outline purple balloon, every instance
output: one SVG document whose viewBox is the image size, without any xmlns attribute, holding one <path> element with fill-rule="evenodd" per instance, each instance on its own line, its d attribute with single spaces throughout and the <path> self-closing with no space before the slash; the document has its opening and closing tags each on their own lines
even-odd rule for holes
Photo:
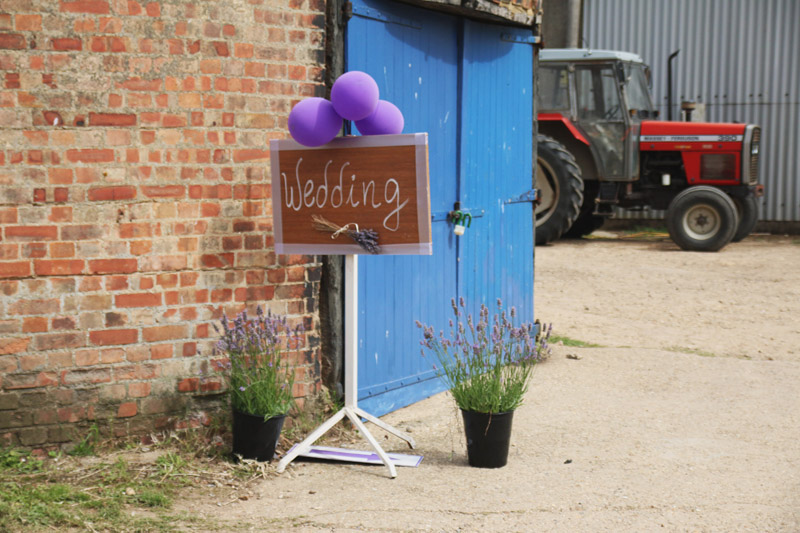
<svg viewBox="0 0 800 533">
<path fill-rule="evenodd" d="M 334 84 L 331 90 L 331 100 L 336 111 L 344 119 L 356 121 L 366 118 L 375 111 L 379 98 L 379 87 L 372 77 L 362 71 L 350 71 L 340 76 Z"/>
<path fill-rule="evenodd" d="M 288 120 L 288 126 L 291 136 L 300 144 L 311 147 L 320 146 L 326 144 L 335 138 L 341 130 L 343 123 L 342 117 L 337 114 L 331 102 L 323 98 L 313 97 L 303 100 L 294 106 L 290 113 Z"/>
<path fill-rule="evenodd" d="M 354 122 L 360 134 L 367 135 L 397 134 L 402 133 L 404 125 L 404 119 L 400 110 L 393 104 L 384 100 L 380 100 L 375 111 L 368 118 Z"/>
</svg>

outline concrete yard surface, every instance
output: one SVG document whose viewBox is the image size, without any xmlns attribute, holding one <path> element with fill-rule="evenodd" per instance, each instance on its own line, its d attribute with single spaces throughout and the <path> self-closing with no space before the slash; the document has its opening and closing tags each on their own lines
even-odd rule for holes
<svg viewBox="0 0 800 533">
<path fill-rule="evenodd" d="M 668 239 L 627 240 L 611 233 L 605 238 L 562 242 L 536 249 L 535 316 L 553 325 L 565 344 L 555 346 L 551 359 L 537 367 L 525 403 L 515 414 L 508 466 L 493 471 L 468 467 L 460 416 L 447 392 L 383 417 L 389 423 L 412 434 L 419 447 L 411 452 L 399 440 L 370 425 L 387 451 L 419 453 L 425 457 L 419 468 L 399 468 L 397 479 L 389 479 L 385 467 L 336 463 L 293 462 L 285 473 L 258 483 L 253 498 L 220 506 L 216 501 L 193 499 L 182 502 L 183 509 L 241 530 L 278 531 L 652 532 L 800 532 L 800 263 L 800 244 L 793 238 L 754 236 L 712 254 L 680 252 Z M 596 347 L 570 347 L 572 340 L 594 343 Z M 355 447 L 370 449 L 365 440 Z"/>
</svg>

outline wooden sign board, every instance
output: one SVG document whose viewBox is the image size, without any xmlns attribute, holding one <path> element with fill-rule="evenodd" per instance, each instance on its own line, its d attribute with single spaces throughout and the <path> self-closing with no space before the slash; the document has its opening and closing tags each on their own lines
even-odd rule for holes
<svg viewBox="0 0 800 533">
<path fill-rule="evenodd" d="M 292 140 L 271 140 L 270 148 L 272 187 L 273 224 L 276 254 L 365 254 L 369 253 L 344 233 L 332 238 L 332 233 L 314 229 L 312 216 L 322 217 L 339 226 L 357 224 L 359 229 L 370 229 L 377 232 L 381 254 L 405 254 L 432 255 L 430 196 L 428 169 L 427 133 L 336 138 L 324 146 L 312 148 L 301 145 Z"/>
</svg>

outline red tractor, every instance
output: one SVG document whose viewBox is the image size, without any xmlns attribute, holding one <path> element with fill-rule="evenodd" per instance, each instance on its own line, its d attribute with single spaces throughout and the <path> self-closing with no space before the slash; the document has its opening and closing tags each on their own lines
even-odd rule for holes
<svg viewBox="0 0 800 533">
<path fill-rule="evenodd" d="M 535 214 L 536 244 L 545 244 L 563 236 L 580 237 L 598 229 L 613 212 L 613 208 L 666 210 L 666 221 L 671 239 L 684 250 L 717 251 L 732 241 L 737 242 L 753 231 L 758 218 L 757 198 L 764 192 L 758 182 L 760 127 L 748 124 L 658 121 L 649 89 L 649 69 L 638 55 L 624 52 L 580 49 L 545 49 L 540 52 L 539 69 L 538 203 Z"/>
</svg>

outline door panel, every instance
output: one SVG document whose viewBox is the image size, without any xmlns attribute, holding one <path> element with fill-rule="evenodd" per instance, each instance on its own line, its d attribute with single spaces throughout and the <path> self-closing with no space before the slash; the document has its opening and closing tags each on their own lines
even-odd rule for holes
<svg viewBox="0 0 800 533">
<path fill-rule="evenodd" d="M 533 98 L 531 83 L 533 78 L 532 46 L 525 42 L 532 32 L 466 21 L 465 25 L 462 84 L 464 105 L 461 138 L 461 206 L 471 211 L 482 210 L 483 216 L 476 218 L 460 240 L 459 261 L 459 290 L 475 312 L 482 302 L 493 310 L 499 297 L 507 308 L 516 306 L 520 319 L 533 321 L 533 251 L 532 202 L 510 202 L 532 188 L 532 124 Z"/>
<path fill-rule="evenodd" d="M 465 297 L 476 308 L 482 301 L 491 306 L 497 297 L 518 308 L 521 318 L 533 319 L 533 264 L 532 203 L 505 203 L 531 189 L 532 95 L 533 48 L 525 42 L 531 32 L 478 23 L 397 3 L 374 0 L 355 0 L 346 38 L 346 70 L 363 70 L 377 80 L 382 98 L 400 107 L 405 117 L 404 133 L 428 132 L 433 242 L 433 256 L 363 256 L 359 257 L 359 405 L 377 416 L 420 400 L 444 389 L 432 370 L 433 361 L 420 356 L 420 331 L 414 324 L 416 320 L 448 330 L 451 298 Z M 458 201 L 476 216 L 464 236 L 456 237 L 446 216 Z"/>
<path fill-rule="evenodd" d="M 403 112 L 405 120 L 404 133 L 428 132 L 431 199 L 432 213 L 449 212 L 457 198 L 458 32 L 457 19 L 402 5 L 371 1 L 355 1 L 353 5 L 354 17 L 348 22 L 346 50 L 347 70 L 361 70 L 371 75 L 379 85 L 381 98 L 392 102 Z M 433 256 L 360 256 L 359 261 L 359 403 L 369 412 L 380 415 L 443 390 L 430 362 L 420 356 L 419 333 L 415 320 L 430 324 L 446 323 L 450 298 L 457 293 L 455 239 L 446 220 L 438 216 L 432 224 Z M 368 18 L 379 13 L 382 20 Z"/>
</svg>

